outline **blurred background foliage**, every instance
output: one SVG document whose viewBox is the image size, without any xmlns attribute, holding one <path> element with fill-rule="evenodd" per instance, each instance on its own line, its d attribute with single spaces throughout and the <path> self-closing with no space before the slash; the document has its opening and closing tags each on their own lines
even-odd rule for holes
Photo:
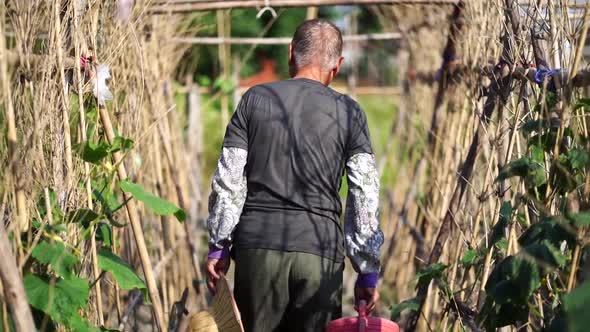
<svg viewBox="0 0 590 332">
<path fill-rule="evenodd" d="M 263 15 L 260 19 L 256 19 L 257 9 L 231 9 L 231 37 L 291 37 L 298 25 L 306 19 L 307 8 L 285 8 L 278 11 L 279 16 L 275 19 L 270 15 Z M 355 56 L 359 58 L 358 67 L 359 85 L 394 86 L 398 84 L 398 72 L 395 58 L 399 41 L 376 41 L 362 44 Z M 203 116 L 203 134 L 206 139 L 203 146 L 204 153 L 203 178 L 204 193 L 209 191 L 209 181 L 215 169 L 224 134 L 221 125 L 221 101 L 213 86 L 210 92 L 201 95 L 201 101 Z M 176 74 L 177 81 L 182 82 L 188 74 L 201 86 L 211 86 L 221 75 L 217 45 L 194 45 L 187 50 Z M 262 57 L 275 60 L 277 76 L 282 79 L 288 78 L 288 45 L 231 45 L 231 56 L 241 60 L 239 78 L 243 79 L 258 73 L 261 69 L 259 61 Z M 395 118 L 396 108 L 395 96 L 363 95 L 356 98 L 367 114 L 374 147 L 377 155 L 384 151 L 387 137 Z M 334 6 L 319 8 L 318 17 L 331 20 L 347 34 L 347 18 L 356 10 L 358 25 L 358 34 L 382 32 L 384 30 L 374 12 L 365 7 Z M 203 28 L 199 36 L 217 37 L 217 17 L 215 12 L 208 12 L 198 18 Z M 175 95 L 175 102 L 182 115 L 187 116 L 186 95 L 183 91 Z M 351 69 L 345 55 L 345 64 L 334 85 L 345 85 Z M 396 173 L 396 168 L 387 167 L 382 174 L 383 185 L 393 184 Z M 230 113 L 234 106 L 230 97 L 229 105 Z M 342 193 L 346 193 L 346 183 L 343 183 Z"/>
</svg>

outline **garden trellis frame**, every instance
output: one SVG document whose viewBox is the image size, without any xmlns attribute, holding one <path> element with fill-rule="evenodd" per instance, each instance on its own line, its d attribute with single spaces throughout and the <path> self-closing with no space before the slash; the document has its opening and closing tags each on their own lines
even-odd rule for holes
<svg viewBox="0 0 590 332">
<path fill-rule="evenodd" d="M 294 7 L 297 3 L 299 7 L 342 4 L 359 5 L 410 4 L 424 5 L 426 4 L 441 5 L 458 5 L 460 1 L 422 1 L 418 0 L 412 1 L 396 1 L 352 0 L 346 1 L 324 0 L 323 1 L 317 0 L 302 1 L 297 0 L 243 1 L 206 1 L 172 0 L 165 2 L 161 1 L 152 7 L 152 13 L 187 13 L 192 11 L 216 9 L 228 9 L 227 5 L 240 4 L 231 8 L 256 8 L 265 5 Z M 457 74 L 466 73 L 470 72 L 475 75 L 487 76 L 491 78 L 497 86 L 496 89 L 500 89 L 505 86 L 501 82 L 508 79 L 513 79 L 522 81 L 526 80 L 537 83 L 534 76 L 538 69 L 520 65 L 512 65 L 504 64 L 499 68 L 496 66 L 474 67 L 467 67 L 459 64 L 451 66 L 443 60 L 443 77 L 450 78 Z M 452 206 L 447 209 L 448 213 L 443 222 L 446 225 L 447 229 L 455 227 L 454 218 L 455 213 L 459 213 L 461 201 L 465 201 L 468 199 L 462 197 L 463 192 L 470 179 L 471 173 L 467 168 L 472 167 L 481 146 L 475 141 L 473 153 L 470 152 L 471 157 L 463 159 L 460 176 L 453 175 L 453 180 L 457 185 L 457 195 L 453 195 Z M 581 71 L 574 75 L 569 73 L 560 73 L 549 80 L 556 85 L 571 87 L 584 86 L 590 84 L 590 73 L 586 71 Z M 30 63 L 32 67 L 40 66 L 45 60 L 46 55 L 26 54 L 23 58 L 10 50 L 7 57 L 1 60 L 2 67 L 2 81 L 8 82 L 4 72 L 6 71 L 5 64 L 11 64 L 21 65 L 26 60 Z M 276 41 L 263 39 L 259 40 L 247 40 L 222 37 L 217 39 L 201 39 L 200 42 L 215 44 L 227 44 L 235 41 L 246 44 L 252 42 L 253 45 L 263 43 L 270 43 Z M 178 248 L 183 247 L 178 244 L 166 251 L 157 267 L 164 266 L 171 258 L 174 251 Z M 4 264 L 0 264 L 0 272 L 14 271 L 18 270 L 12 265 L 15 265 L 12 259 L 6 259 Z M 478 132 L 484 130 L 487 121 L 494 109 L 488 106 L 482 117 L 481 130 L 478 128 Z M 443 83 L 430 73 L 426 73 L 424 77 L 431 78 L 433 83 L 438 83 L 441 90 L 444 94 L 447 83 Z M 64 56 L 62 66 L 66 69 L 76 63 L 75 58 Z M 438 260 L 436 256 L 441 256 L 439 251 L 444 245 L 444 239 L 434 244 L 439 248 L 436 254 L 432 255 L 434 261 Z M 25 328 L 22 321 L 15 320 L 17 329 L 30 330 L 30 328 Z M 534 4 L 530 2 L 518 1 L 507 1 L 506 3 L 523 5 Z M 5 274 L 0 273 L 0 277 L 5 285 L 11 281 Z M 145 277 L 151 279 L 154 286 L 158 276 L 158 267 L 152 277 Z M 10 245 L 9 239 L 4 238 L 0 238 L 0 244 L 5 245 Z M 14 296 L 23 303 L 24 298 L 20 291 Z M 10 165 L 15 168 L 19 166 L 19 162 L 16 158 Z M 568 289 L 571 288 L 573 274 L 569 274 Z M 110 122 L 104 109 L 101 116 Z M 277 40 L 282 44 L 286 44 L 289 40 L 281 39 Z M 11 137 L 9 132 L 9 143 L 16 141 L 15 137 Z M 176 167 L 171 162 L 175 160 L 170 160 L 170 168 Z M 19 176 L 15 170 L 12 177 Z M 15 203 L 18 213 L 19 202 Z M 11 308 L 15 308 L 14 304 L 8 303 Z M 479 143 L 486 143 L 480 137 Z M 579 250 L 573 255 L 579 257 Z M 157 8 L 170 7 L 159 11 Z M 4 84 L 3 88 L 7 88 L 10 84 Z M 6 253 L 10 256 L 10 250 L 6 249 Z M 154 302 L 160 302 L 156 296 Z M 152 293 L 157 292 L 157 288 L 152 290 Z M 29 318 L 25 317 L 28 322 L 32 323 Z M 437 103 L 443 109 L 444 105 Z M 155 84 L 151 89 L 156 90 Z M 573 66 L 572 73 L 577 66 Z M 479 136 L 476 133 L 474 140 Z M 19 190 L 15 187 L 10 190 Z M 449 237 L 448 232 L 444 237 Z M 433 126 L 437 123 L 433 120 Z M 213 6 L 219 6 L 215 8 L 210 8 Z M 5 51 L 2 45 L 1 50 Z M 172 39 L 169 38 L 163 42 Z M 14 122 L 14 119 L 8 120 Z M 17 276 L 17 282 L 20 283 Z M 62 68 L 59 72 L 63 72 Z M 188 10 L 189 7 L 193 9 Z"/>
<path fill-rule="evenodd" d="M 227 38 L 221 37 L 176 37 L 171 39 L 174 42 L 194 44 L 207 45 L 232 44 L 233 45 L 287 45 L 291 43 L 293 37 L 263 37 L 259 38 L 251 37 L 231 37 Z M 387 32 L 383 33 L 378 33 L 354 35 L 343 35 L 343 42 L 357 42 L 357 43 L 373 41 L 398 40 L 402 37 L 400 33 L 394 32 Z"/>
<path fill-rule="evenodd" d="M 279 7 L 308 7 L 338 5 L 454 5 L 458 4 L 461 0 L 261 0 L 241 1 L 237 0 L 217 1 L 199 1 L 183 0 L 181 1 L 165 1 L 157 3 L 148 10 L 152 13 L 180 13 L 215 10 L 245 8 L 262 8 L 266 6 Z"/>
</svg>

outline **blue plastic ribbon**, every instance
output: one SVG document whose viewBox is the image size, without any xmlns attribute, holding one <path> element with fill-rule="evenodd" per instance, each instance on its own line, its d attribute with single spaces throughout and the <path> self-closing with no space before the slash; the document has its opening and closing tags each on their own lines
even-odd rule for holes
<svg viewBox="0 0 590 332">
<path fill-rule="evenodd" d="M 548 78 L 554 76 L 555 72 L 553 70 L 544 68 L 542 68 L 537 70 L 534 76 L 534 79 L 537 84 L 543 84 L 546 78 Z"/>
<path fill-rule="evenodd" d="M 557 74 L 562 72 L 563 69 L 560 68 L 552 70 L 551 69 L 541 68 L 536 71 L 534 76 L 534 80 L 537 84 L 541 85 L 548 79 L 553 77 Z M 547 84 L 547 88 L 549 91 L 556 92 L 555 80 L 550 80 L 548 86 Z"/>
</svg>

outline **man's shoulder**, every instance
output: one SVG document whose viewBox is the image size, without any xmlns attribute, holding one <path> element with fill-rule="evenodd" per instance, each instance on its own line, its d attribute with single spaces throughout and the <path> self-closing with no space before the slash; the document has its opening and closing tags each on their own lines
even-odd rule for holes
<svg viewBox="0 0 590 332">
<path fill-rule="evenodd" d="M 288 80 L 283 80 L 260 84 L 250 87 L 245 94 L 245 96 L 260 96 L 275 99 L 280 98 L 285 95 L 289 95 L 293 93 L 297 93 L 297 90 L 303 88 L 314 87 L 313 86 L 297 80 L 287 79 Z M 329 86 L 325 86 L 318 83 L 318 88 L 317 93 L 333 100 L 345 107 L 338 107 L 338 109 L 345 109 L 349 111 L 356 112 L 361 111 L 359 104 L 350 96 L 339 92 Z"/>
<path fill-rule="evenodd" d="M 342 101 L 355 110 L 360 109 L 360 104 L 359 106 L 358 102 L 348 95 L 344 94 L 340 94 Z"/>
<path fill-rule="evenodd" d="M 257 95 L 265 95 L 270 96 L 274 94 L 278 91 L 288 87 L 290 82 L 287 80 L 279 80 L 281 81 L 276 81 L 255 85 L 251 87 L 247 90 L 246 94 Z"/>
</svg>

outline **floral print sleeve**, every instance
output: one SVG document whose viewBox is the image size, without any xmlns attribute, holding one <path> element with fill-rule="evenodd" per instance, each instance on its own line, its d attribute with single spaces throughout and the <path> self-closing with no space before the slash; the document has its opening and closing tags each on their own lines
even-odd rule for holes
<svg viewBox="0 0 590 332">
<path fill-rule="evenodd" d="M 210 251 L 209 256 L 220 256 L 215 258 L 219 258 L 226 255 L 227 253 L 232 234 L 239 221 L 247 193 L 247 183 L 244 171 L 247 160 L 247 150 L 233 147 L 224 147 L 218 162 L 217 168 L 212 181 L 212 190 L 209 199 L 209 216 L 207 220 L 207 225 L 210 237 Z"/>
<path fill-rule="evenodd" d="M 378 273 L 380 269 L 380 248 L 384 241 L 384 236 L 380 227 L 379 216 L 379 178 L 375 163 L 375 159 L 372 154 L 364 153 L 359 153 L 350 157 L 346 164 L 348 184 L 348 194 L 345 215 L 345 223 L 344 228 L 347 253 L 355 270 L 359 275 L 358 285 L 360 281 L 367 287 L 375 287 Z M 361 280 L 363 278 L 372 280 Z"/>
</svg>

